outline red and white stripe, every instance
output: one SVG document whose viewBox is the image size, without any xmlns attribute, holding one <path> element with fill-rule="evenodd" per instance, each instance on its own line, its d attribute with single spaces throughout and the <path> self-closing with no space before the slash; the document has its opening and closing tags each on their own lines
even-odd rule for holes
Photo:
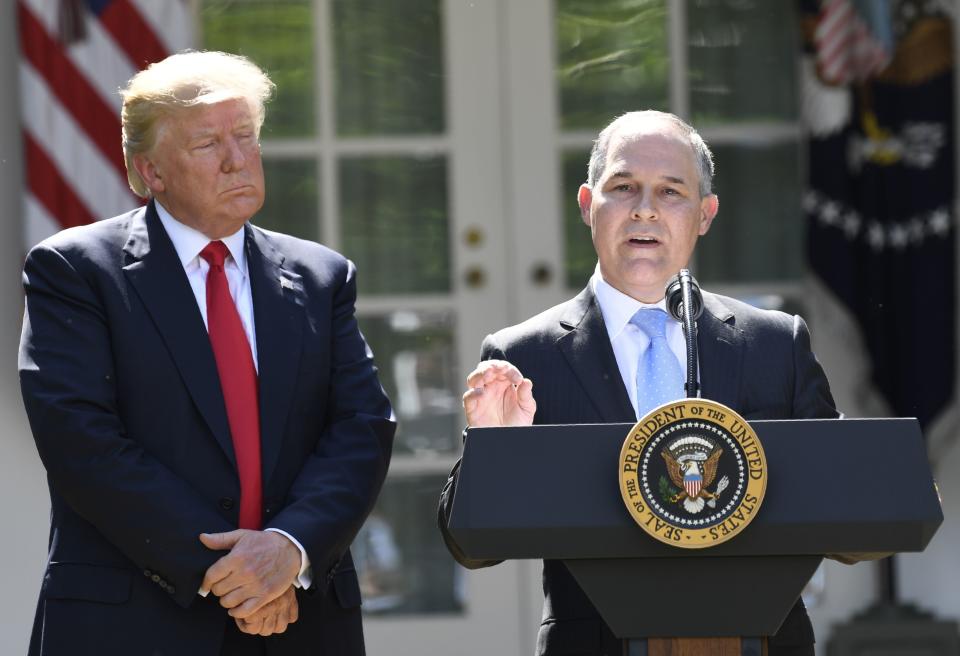
<svg viewBox="0 0 960 656">
<path fill-rule="evenodd" d="M 59 230 L 119 214 L 143 203 L 127 187 L 121 141 L 119 88 L 138 70 L 177 51 L 194 46 L 192 13 L 187 0 L 114 0 L 89 3 L 106 6 L 97 16 L 81 0 L 17 0 L 21 55 L 20 70 L 21 109 L 26 175 L 24 214 L 27 248 Z M 61 37 L 61 17 L 72 10 L 81 20 L 72 40 Z"/>
<path fill-rule="evenodd" d="M 814 34 L 817 65 L 822 78 L 827 84 L 842 85 L 864 80 L 884 69 L 892 56 L 872 34 L 849 0 L 824 0 Z"/>
</svg>

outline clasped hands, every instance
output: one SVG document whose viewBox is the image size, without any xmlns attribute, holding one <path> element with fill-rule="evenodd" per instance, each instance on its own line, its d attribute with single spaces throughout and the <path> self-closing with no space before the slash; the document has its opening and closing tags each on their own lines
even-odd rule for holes
<svg viewBox="0 0 960 656">
<path fill-rule="evenodd" d="M 248 634 L 266 636 L 282 632 L 298 619 L 298 605 L 293 586 L 301 568 L 301 555 L 299 550 L 288 538 L 277 532 L 239 529 L 230 532 L 200 535 L 200 540 L 207 548 L 217 551 L 229 551 L 206 571 L 201 587 L 218 597 L 220 605 L 227 609 L 241 631 Z"/>
</svg>

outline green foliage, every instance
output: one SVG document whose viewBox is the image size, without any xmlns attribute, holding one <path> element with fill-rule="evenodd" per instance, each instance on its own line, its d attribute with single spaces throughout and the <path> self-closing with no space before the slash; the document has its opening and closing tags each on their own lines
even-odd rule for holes
<svg viewBox="0 0 960 656">
<path fill-rule="evenodd" d="M 666 503 L 670 503 L 676 495 L 681 491 L 671 485 L 669 480 L 665 476 L 661 476 L 659 480 L 659 492 L 662 500 Z"/>
</svg>

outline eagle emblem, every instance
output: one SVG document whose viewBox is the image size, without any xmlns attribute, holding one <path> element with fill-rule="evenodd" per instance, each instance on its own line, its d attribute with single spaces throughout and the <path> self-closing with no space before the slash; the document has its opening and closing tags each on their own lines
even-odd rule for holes
<svg viewBox="0 0 960 656">
<path fill-rule="evenodd" d="M 691 514 L 701 513 L 705 505 L 714 508 L 720 495 L 729 483 L 727 475 L 722 477 L 713 492 L 708 489 L 713 483 L 716 477 L 718 465 L 723 449 L 712 439 L 699 436 L 687 436 L 676 439 L 660 452 L 664 459 L 670 480 L 676 488 L 671 487 L 667 479 L 661 479 L 661 491 L 665 501 L 672 503 L 682 503 L 683 508 Z"/>
<path fill-rule="evenodd" d="M 767 481 L 767 465 L 761 441 L 746 420 L 730 408 L 706 399 L 692 398 L 659 406 L 640 419 L 624 440 L 618 463 L 618 476 L 621 495 L 627 510 L 638 526 L 654 539 L 674 547 L 696 549 L 712 547 L 736 536 L 753 520 L 765 494 Z"/>
</svg>

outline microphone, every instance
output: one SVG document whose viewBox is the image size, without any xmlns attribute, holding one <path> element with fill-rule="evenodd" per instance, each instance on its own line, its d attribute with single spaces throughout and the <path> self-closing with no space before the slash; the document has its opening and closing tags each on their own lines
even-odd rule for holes
<svg viewBox="0 0 960 656">
<path fill-rule="evenodd" d="M 668 311 L 673 318 L 684 324 L 685 320 L 684 286 L 688 286 L 690 299 L 689 305 L 692 309 L 691 321 L 696 321 L 701 315 L 703 311 L 703 301 L 699 285 L 695 278 L 691 275 L 688 269 L 681 269 L 681 271 L 670 279 L 665 288 L 666 303 Z"/>
<path fill-rule="evenodd" d="M 686 381 L 684 388 L 688 398 L 699 398 L 697 335 L 696 321 L 701 315 L 703 311 L 703 301 L 699 286 L 697 282 L 690 273 L 688 269 L 681 269 L 667 284 L 665 291 L 665 300 L 668 311 L 672 317 L 681 322 L 685 338 L 687 371 Z"/>
</svg>

